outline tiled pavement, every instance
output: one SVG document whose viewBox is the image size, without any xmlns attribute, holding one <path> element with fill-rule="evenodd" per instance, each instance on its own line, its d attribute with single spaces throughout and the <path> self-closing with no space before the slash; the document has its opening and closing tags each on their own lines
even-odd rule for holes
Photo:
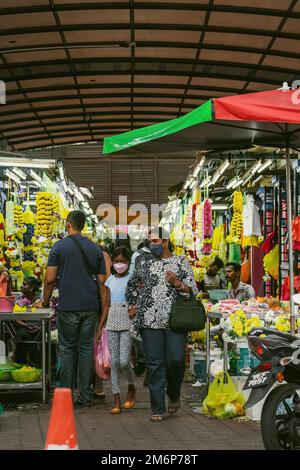
<svg viewBox="0 0 300 470">
<path fill-rule="evenodd" d="M 107 396 L 105 400 L 97 400 L 94 407 L 75 410 L 77 436 L 80 450 L 88 450 L 204 450 L 263 449 L 259 424 L 254 422 L 233 420 L 217 421 L 192 411 L 199 403 L 199 389 L 194 388 L 189 384 L 184 384 L 182 396 L 182 407 L 176 415 L 168 416 L 162 423 L 150 423 L 148 390 L 142 386 L 142 379 L 138 379 L 138 392 L 136 408 L 130 410 L 126 410 L 119 415 L 111 416 L 110 411 L 112 399 L 108 384 L 106 384 Z M 43 448 L 48 425 L 50 405 L 35 407 L 28 403 L 21 409 L 8 409 L 0 418 L 0 450 L 38 450 Z"/>
</svg>

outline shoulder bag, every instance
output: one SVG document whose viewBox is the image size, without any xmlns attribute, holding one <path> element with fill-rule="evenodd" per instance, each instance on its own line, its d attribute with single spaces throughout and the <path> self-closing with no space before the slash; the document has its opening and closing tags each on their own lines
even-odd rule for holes
<svg viewBox="0 0 300 470">
<path fill-rule="evenodd" d="M 177 333 L 187 333 L 193 331 L 198 331 L 204 329 L 206 321 L 206 316 L 205 309 L 201 301 L 196 299 L 191 289 L 189 298 L 185 299 L 179 298 L 172 307 L 170 315 L 169 324 L 171 330 Z"/>
</svg>

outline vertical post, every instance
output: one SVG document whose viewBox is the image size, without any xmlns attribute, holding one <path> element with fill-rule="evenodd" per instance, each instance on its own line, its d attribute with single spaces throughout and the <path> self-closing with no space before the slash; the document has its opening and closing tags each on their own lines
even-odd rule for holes
<svg viewBox="0 0 300 470">
<path fill-rule="evenodd" d="M 206 327 L 206 382 L 207 386 L 209 386 L 210 380 L 210 319 L 208 315 L 207 314 Z"/>
<path fill-rule="evenodd" d="M 51 320 L 49 317 L 47 320 L 47 343 L 48 355 L 47 353 L 48 359 L 48 367 L 47 365 L 48 372 L 47 370 L 48 376 L 48 390 L 50 393 L 51 389 L 51 381 L 52 383 L 51 370 Z"/>
<path fill-rule="evenodd" d="M 42 398 L 44 405 L 46 402 L 46 330 L 45 323 L 46 319 L 42 318 Z"/>
<path fill-rule="evenodd" d="M 295 317 L 293 297 L 294 293 L 294 274 L 293 253 L 292 230 L 292 200 L 291 177 L 291 171 L 290 150 L 287 145 L 286 152 L 286 185 L 287 211 L 288 233 L 288 248 L 289 264 L 290 286 L 290 309 L 291 317 L 290 315 L 291 333 L 295 335 Z"/>
</svg>

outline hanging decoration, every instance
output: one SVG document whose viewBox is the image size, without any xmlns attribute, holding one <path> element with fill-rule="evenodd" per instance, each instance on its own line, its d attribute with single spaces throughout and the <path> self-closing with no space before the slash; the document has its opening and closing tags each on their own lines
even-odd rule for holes
<svg viewBox="0 0 300 470">
<path fill-rule="evenodd" d="M 33 276 L 35 273 L 36 259 L 35 252 L 36 250 L 33 244 L 33 240 L 35 227 L 34 225 L 35 221 L 33 212 L 28 208 L 24 213 L 23 218 L 26 232 L 24 233 L 23 242 L 23 261 L 22 266 L 23 272 L 25 277 L 29 276 Z"/>
<path fill-rule="evenodd" d="M 43 236 L 47 238 L 51 237 L 53 233 L 53 197 L 51 193 L 47 192 L 38 192 L 36 196 L 37 212 L 36 234 L 38 237 Z"/>
<path fill-rule="evenodd" d="M 13 201 L 7 201 L 6 204 L 6 222 L 5 226 L 6 232 L 6 236 L 12 236 L 15 230 L 14 219 L 14 205 Z"/>
<path fill-rule="evenodd" d="M 0 213 L 0 265 L 4 265 L 6 264 L 6 260 L 4 255 L 5 239 L 5 223 L 4 218 L 2 213 Z"/>
</svg>

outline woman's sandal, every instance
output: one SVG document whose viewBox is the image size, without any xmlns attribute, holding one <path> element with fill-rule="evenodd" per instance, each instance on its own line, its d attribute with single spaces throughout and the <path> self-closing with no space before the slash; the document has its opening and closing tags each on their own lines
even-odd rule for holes
<svg viewBox="0 0 300 470">
<path fill-rule="evenodd" d="M 154 414 L 155 415 L 151 415 L 150 420 L 152 422 L 161 422 L 163 418 L 162 415 L 158 415 Z"/>
</svg>

